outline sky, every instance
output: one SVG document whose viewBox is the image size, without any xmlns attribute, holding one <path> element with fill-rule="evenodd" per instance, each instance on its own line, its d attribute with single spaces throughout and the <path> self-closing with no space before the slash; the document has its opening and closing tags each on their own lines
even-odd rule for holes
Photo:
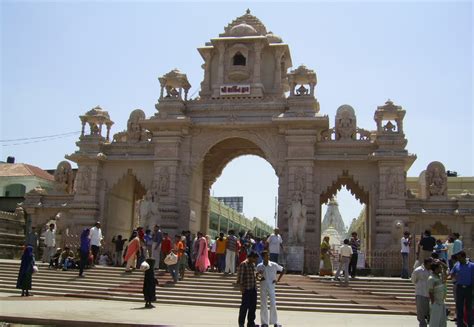
<svg viewBox="0 0 474 327">
<path fill-rule="evenodd" d="M 190 95 L 196 96 L 203 76 L 201 57 L 195 49 L 224 31 L 223 27 L 249 9 L 271 30 L 289 44 L 294 68 L 302 64 L 316 71 L 318 78 L 316 93 L 323 114 L 329 115 L 331 127 L 337 108 L 343 104 L 350 104 L 356 111 L 358 127 L 375 130 L 374 111 L 389 98 L 407 111 L 404 123 L 408 151 L 419 156 L 407 174 L 416 177 L 432 161 L 437 160 L 463 176 L 474 176 L 472 66 L 472 2 L 413 2 L 409 1 L 393 2 L 307 2 L 297 3 L 267 2 L 154 2 L 70 1 L 44 2 L 2 1 L 0 5 L 1 15 L 1 64 L 0 161 L 14 155 L 17 162 L 25 162 L 47 169 L 53 168 L 68 154 L 73 153 L 81 125 L 78 116 L 99 104 L 109 112 L 114 123 L 112 134 L 126 129 L 126 122 L 131 111 L 140 107 L 149 117 L 156 112 L 154 106 L 159 96 L 159 77 L 176 67 L 185 72 L 192 85 Z M 242 157 L 230 163 L 211 191 L 217 196 L 243 195 L 246 215 L 261 217 L 271 222 L 274 214 L 274 197 L 277 193 L 276 177 L 269 164 L 262 159 Z M 341 195 L 339 201 L 343 217 L 347 222 L 358 215 L 359 207 Z M 47 141 L 30 138 L 66 134 Z"/>
</svg>

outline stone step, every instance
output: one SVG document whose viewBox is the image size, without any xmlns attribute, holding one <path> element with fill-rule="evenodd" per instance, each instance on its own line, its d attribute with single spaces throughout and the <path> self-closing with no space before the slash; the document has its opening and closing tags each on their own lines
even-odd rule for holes
<svg viewBox="0 0 474 327">
<path fill-rule="evenodd" d="M 82 278 L 77 277 L 78 270 L 65 271 L 49 269 L 47 264 L 38 263 L 39 272 L 34 275 L 32 293 L 36 295 L 57 296 L 143 302 L 142 294 L 143 272 L 135 271 L 131 274 L 124 273 L 124 268 L 116 267 L 96 267 L 85 271 L 86 277 Z M 321 283 L 323 291 L 305 289 L 292 283 L 296 279 L 303 285 L 307 283 L 313 284 L 312 280 L 303 276 L 288 275 L 283 278 L 285 283 L 277 285 L 277 295 L 278 309 L 282 310 L 345 313 L 404 314 L 413 314 L 412 310 L 403 305 L 404 300 L 397 300 L 390 308 L 386 308 L 383 302 L 377 302 L 365 294 L 361 294 L 360 299 L 366 299 L 364 303 L 347 296 L 347 289 L 343 289 L 333 285 Z M 200 305 L 237 308 L 240 304 L 241 298 L 240 292 L 234 287 L 236 276 L 224 276 L 218 273 L 207 273 L 195 276 L 193 272 L 186 271 L 185 280 L 174 284 L 167 284 L 171 279 L 170 275 L 161 270 L 157 276 L 163 287 L 157 287 L 157 293 L 158 303 Z M 0 260 L 0 292 L 19 294 L 20 290 L 15 289 L 19 265 L 19 261 L 8 261 Z"/>
</svg>

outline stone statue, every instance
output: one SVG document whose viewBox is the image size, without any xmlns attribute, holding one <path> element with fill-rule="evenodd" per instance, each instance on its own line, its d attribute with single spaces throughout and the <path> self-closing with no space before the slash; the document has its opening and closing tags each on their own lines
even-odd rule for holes
<svg viewBox="0 0 474 327">
<path fill-rule="evenodd" d="M 438 162 L 433 162 L 428 165 L 426 172 L 426 185 L 428 189 L 428 194 L 431 196 L 447 196 L 447 175 L 444 167 L 442 163 Z"/>
<path fill-rule="evenodd" d="M 54 173 L 54 178 L 56 183 L 55 187 L 58 191 L 65 192 L 69 194 L 72 193 L 73 187 L 73 171 L 71 166 L 69 162 L 65 161 L 61 161 L 58 165 Z"/>
<path fill-rule="evenodd" d="M 305 85 L 301 85 L 296 91 L 297 95 L 307 95 L 308 93 L 308 89 L 303 86 Z"/>
<path fill-rule="evenodd" d="M 156 218 L 158 217 L 159 212 L 157 199 L 154 199 L 153 192 L 150 188 L 146 193 L 143 199 L 139 200 L 138 206 L 138 210 L 139 224 L 144 227 L 149 227 L 156 222 Z"/>
<path fill-rule="evenodd" d="M 99 127 L 94 123 L 90 123 L 91 135 L 99 135 Z"/>
<path fill-rule="evenodd" d="M 305 192 L 305 173 L 304 168 L 300 167 L 298 167 L 297 171 L 296 169 L 295 180 L 295 190 L 300 192 L 303 193 Z"/>
<path fill-rule="evenodd" d="M 336 136 L 336 140 L 348 140 L 355 139 L 357 129 L 355 111 L 350 105 L 344 105 L 339 107 L 336 113 L 336 123 L 335 128 Z"/>
<path fill-rule="evenodd" d="M 159 193 L 162 194 L 167 194 L 169 190 L 169 173 L 167 167 L 163 167 L 160 171 L 159 182 Z"/>
<path fill-rule="evenodd" d="M 127 142 L 139 142 L 148 140 L 148 135 L 146 130 L 139 125 L 139 121 L 146 119 L 145 113 L 141 109 L 136 109 L 131 113 L 127 123 Z"/>
<path fill-rule="evenodd" d="M 290 244 L 300 244 L 304 243 L 305 230 L 306 224 L 306 215 L 307 209 L 303 202 L 302 193 L 298 191 L 294 193 L 292 202 L 288 210 L 288 214 L 289 218 L 288 223 L 288 236 Z"/>
<path fill-rule="evenodd" d="M 91 169 L 89 166 L 81 166 L 79 170 L 76 185 L 75 183 L 76 191 L 79 194 L 89 194 L 90 190 Z"/>
</svg>

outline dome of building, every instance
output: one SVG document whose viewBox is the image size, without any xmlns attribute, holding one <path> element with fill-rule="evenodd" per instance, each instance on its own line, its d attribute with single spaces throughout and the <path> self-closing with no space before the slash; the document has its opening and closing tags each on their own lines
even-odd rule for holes
<svg viewBox="0 0 474 327">
<path fill-rule="evenodd" d="M 253 36 L 258 35 L 258 33 L 254 27 L 245 23 L 241 23 L 231 28 L 229 32 L 230 36 L 238 37 L 249 36 Z"/>
<path fill-rule="evenodd" d="M 337 230 L 334 227 L 330 226 L 330 227 L 324 230 L 323 231 L 321 234 L 322 235 L 321 239 L 325 237 L 325 236 L 329 236 L 330 240 L 329 241 L 330 246 L 331 244 L 331 248 L 337 247 L 337 246 L 341 245 L 343 240 L 341 236 Z"/>
<path fill-rule="evenodd" d="M 270 31 L 266 36 L 270 44 L 271 43 L 282 43 L 283 41 L 281 37 L 277 35 Z"/>
</svg>

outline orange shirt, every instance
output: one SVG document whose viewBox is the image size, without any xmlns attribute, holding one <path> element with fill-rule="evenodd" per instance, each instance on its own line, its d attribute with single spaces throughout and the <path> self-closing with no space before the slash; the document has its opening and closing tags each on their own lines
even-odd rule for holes
<svg viewBox="0 0 474 327">
<path fill-rule="evenodd" d="M 222 242 L 219 238 L 218 238 L 216 242 L 216 254 L 224 254 L 226 249 L 226 238 L 223 238 Z"/>
<path fill-rule="evenodd" d="M 181 258 L 184 252 L 184 245 L 182 241 L 179 241 L 174 244 L 174 250 L 176 250 L 177 251 L 178 259 Z"/>
</svg>

